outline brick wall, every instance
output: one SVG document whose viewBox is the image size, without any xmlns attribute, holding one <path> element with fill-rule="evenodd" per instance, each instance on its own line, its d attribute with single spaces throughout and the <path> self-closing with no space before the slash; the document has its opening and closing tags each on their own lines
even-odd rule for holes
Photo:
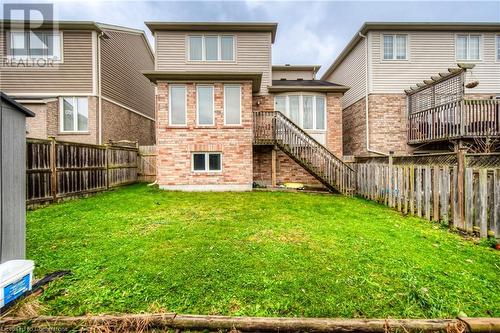
<svg viewBox="0 0 500 333">
<path fill-rule="evenodd" d="M 323 185 L 304 169 L 280 150 L 278 149 L 276 159 L 276 180 L 277 186 L 287 182 L 297 182 L 314 186 L 321 186 Z M 266 146 L 255 146 L 254 149 L 253 156 L 254 180 L 257 184 L 269 186 L 272 184 L 272 147 Z"/>
<path fill-rule="evenodd" d="M 345 156 L 359 156 L 366 153 L 366 145 L 365 102 L 365 98 L 361 99 L 343 110 L 343 115 L 342 119 L 343 127 L 343 148 Z"/>
<path fill-rule="evenodd" d="M 409 148 L 406 143 L 407 139 L 406 128 L 407 124 L 406 105 L 406 96 L 403 94 L 373 94 L 369 96 L 369 113 L 370 147 L 371 149 L 385 153 L 392 151 L 399 155 L 409 154 Z"/>
<path fill-rule="evenodd" d="M 157 118 L 156 131 L 158 155 L 157 162 L 157 181 L 161 188 L 189 190 L 250 190 L 253 179 L 252 156 L 252 82 L 242 82 L 242 126 L 224 126 L 223 113 L 223 84 L 214 82 L 215 106 L 215 126 L 207 127 L 200 127 L 196 125 L 196 83 L 187 83 L 187 126 L 181 128 L 168 126 L 168 82 L 158 82 L 157 89 Z M 192 172 L 191 159 L 192 152 L 211 152 L 222 152 L 222 172 Z"/>
<path fill-rule="evenodd" d="M 35 117 L 26 117 L 26 127 L 27 131 L 26 135 L 28 138 L 47 139 L 47 107 L 45 103 L 40 104 L 27 104 L 23 105 L 35 113 Z"/>
<path fill-rule="evenodd" d="M 102 100 L 103 118 L 102 117 L 103 131 L 103 144 L 110 140 L 122 140 L 139 141 L 139 145 L 151 145 L 155 144 L 155 122 L 128 110 L 120 106 L 106 100 Z"/>
<path fill-rule="evenodd" d="M 326 100 L 327 122 L 327 132 L 326 147 L 334 154 L 339 158 L 342 158 L 343 154 L 342 129 L 343 122 L 342 117 L 342 101 L 341 103 L 342 94 L 334 93 L 328 93 Z"/>
</svg>

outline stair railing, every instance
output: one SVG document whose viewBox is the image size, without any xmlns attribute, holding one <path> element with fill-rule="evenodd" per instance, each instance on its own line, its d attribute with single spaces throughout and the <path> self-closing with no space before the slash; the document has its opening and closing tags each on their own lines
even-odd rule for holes
<svg viewBox="0 0 500 333">
<path fill-rule="evenodd" d="M 355 187 L 355 171 L 338 158 L 326 148 L 279 111 L 273 112 L 255 112 L 254 117 L 255 135 L 254 139 L 257 144 L 275 144 L 283 151 L 312 174 L 326 186 L 330 189 L 348 195 L 353 195 Z"/>
</svg>

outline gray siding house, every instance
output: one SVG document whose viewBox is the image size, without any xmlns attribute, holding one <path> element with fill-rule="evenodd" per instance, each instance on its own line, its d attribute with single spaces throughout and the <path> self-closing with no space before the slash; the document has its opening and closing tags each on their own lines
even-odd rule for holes
<svg viewBox="0 0 500 333">
<path fill-rule="evenodd" d="M 27 55 L 16 55 L 16 45 L 30 44 L 29 34 L 21 30 L 21 23 L 4 21 L 0 41 L 2 56 L 0 89 L 34 112 L 36 117 L 28 121 L 28 137 L 37 138 L 45 138 L 53 136 L 60 140 L 97 144 L 105 143 L 109 140 L 137 140 L 141 144 L 155 144 L 155 131 L 154 86 L 141 74 L 141 70 L 152 70 L 154 66 L 154 54 L 149 45 L 143 31 L 139 30 L 93 22 L 53 22 L 55 28 L 42 26 L 37 32 L 47 42 L 57 46 L 52 49 L 51 54 L 38 55 L 35 51 L 28 48 Z M 34 59 L 48 61 L 41 64 L 30 62 Z"/>
</svg>

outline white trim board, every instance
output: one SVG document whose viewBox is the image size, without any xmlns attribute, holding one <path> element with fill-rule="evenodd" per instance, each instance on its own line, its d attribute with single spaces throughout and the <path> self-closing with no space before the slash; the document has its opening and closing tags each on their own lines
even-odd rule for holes
<svg viewBox="0 0 500 333">
<path fill-rule="evenodd" d="M 159 188 L 163 190 L 174 191 L 197 192 L 235 192 L 252 191 L 252 184 L 229 184 L 225 185 L 215 184 L 212 185 L 208 184 L 206 185 L 160 185 Z"/>
</svg>

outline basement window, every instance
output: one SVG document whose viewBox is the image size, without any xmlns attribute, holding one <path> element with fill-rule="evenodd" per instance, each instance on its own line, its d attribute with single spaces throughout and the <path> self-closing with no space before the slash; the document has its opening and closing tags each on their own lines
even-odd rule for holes
<svg viewBox="0 0 500 333">
<path fill-rule="evenodd" d="M 216 152 L 218 153 L 210 152 L 197 152 L 192 154 L 192 171 L 197 172 L 218 172 L 222 171 L 222 153 Z"/>
</svg>

